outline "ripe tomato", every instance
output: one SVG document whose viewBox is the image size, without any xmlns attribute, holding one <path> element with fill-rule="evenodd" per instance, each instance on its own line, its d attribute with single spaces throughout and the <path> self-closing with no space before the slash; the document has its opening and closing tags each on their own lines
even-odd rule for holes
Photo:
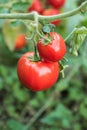
<svg viewBox="0 0 87 130">
<path fill-rule="evenodd" d="M 43 6 L 41 2 L 42 1 L 37 0 L 33 0 L 32 4 L 31 5 L 28 9 L 28 12 L 34 11 L 38 11 L 36 12 L 41 13 L 43 10 Z"/>
<path fill-rule="evenodd" d="M 60 14 L 60 11 L 56 9 L 52 8 L 50 9 L 45 9 L 42 14 L 43 15 L 47 16 Z M 62 20 L 57 20 L 50 23 L 57 25 L 61 22 L 61 21 Z"/>
<path fill-rule="evenodd" d="M 18 49 L 20 49 L 25 46 L 26 42 L 25 36 L 26 35 L 22 34 L 18 36 L 17 37 L 15 41 L 15 46 L 13 47 L 17 50 Z"/>
<path fill-rule="evenodd" d="M 53 61 L 57 61 L 61 60 L 64 56 L 66 52 L 66 46 L 64 40 L 61 35 L 55 32 L 50 32 L 50 37 L 52 37 L 52 40 L 49 44 L 45 45 L 43 44 L 44 40 L 44 39 L 39 40 L 39 42 L 37 44 L 38 51 L 40 56 L 41 57 L 46 60 Z"/>
<path fill-rule="evenodd" d="M 58 9 L 62 7 L 65 3 L 66 0 L 48 0 L 46 1 L 54 7 L 54 8 L 58 8 Z"/>
<path fill-rule="evenodd" d="M 57 62 L 52 62 L 42 61 L 38 61 L 36 62 L 32 61 L 30 57 L 34 55 L 34 53 L 32 52 L 28 52 L 24 54 L 19 60 L 17 66 L 17 71 L 19 79 L 23 85 L 27 87 L 29 89 L 33 91 L 40 91 L 45 90 L 51 87 L 57 80 L 59 73 L 59 66 Z"/>
</svg>

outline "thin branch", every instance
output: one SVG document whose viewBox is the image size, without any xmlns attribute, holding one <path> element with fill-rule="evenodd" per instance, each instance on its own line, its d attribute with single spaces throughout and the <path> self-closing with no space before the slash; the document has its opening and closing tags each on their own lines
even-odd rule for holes
<svg viewBox="0 0 87 130">
<path fill-rule="evenodd" d="M 71 11 L 66 12 L 58 15 L 50 16 L 49 17 L 47 16 L 48 17 L 40 15 L 38 16 L 40 21 L 47 20 L 45 21 L 50 21 L 55 20 L 67 18 L 75 15 L 79 13 L 80 12 L 86 12 L 87 10 L 87 1 L 85 2 L 83 2 L 80 6 L 75 9 L 74 9 Z"/>
<path fill-rule="evenodd" d="M 49 99 L 49 102 L 45 102 L 47 103 L 42 107 L 41 108 L 36 114 L 34 117 L 32 117 L 28 124 L 26 126 L 24 130 L 28 130 L 39 117 L 51 104 L 53 100 L 53 96 L 52 95 Z"/>
<path fill-rule="evenodd" d="M 83 2 L 80 6 L 75 9 L 71 11 L 69 11 L 65 13 L 60 14 L 51 16 L 43 16 L 38 14 L 37 16 L 39 21 L 41 22 L 46 21 L 50 22 L 54 20 L 67 18 L 77 14 L 80 12 L 84 12 L 87 11 L 87 1 L 85 2 Z M 0 19 L 23 19 L 30 20 L 28 19 L 34 20 L 34 17 L 36 13 L 34 10 L 34 12 L 28 13 L 11 13 L 13 14 L 8 13 L 4 14 L 5 13 L 1 14 L 3 13 L 0 14 Z"/>
</svg>

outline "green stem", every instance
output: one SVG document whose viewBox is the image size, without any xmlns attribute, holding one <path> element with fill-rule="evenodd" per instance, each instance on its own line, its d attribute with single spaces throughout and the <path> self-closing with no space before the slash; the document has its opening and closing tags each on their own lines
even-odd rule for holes
<svg viewBox="0 0 87 130">
<path fill-rule="evenodd" d="M 54 20 L 62 19 L 67 18 L 71 16 L 75 15 L 80 12 L 84 12 L 87 11 L 87 1 L 83 2 L 80 6 L 75 9 L 71 11 L 68 11 L 68 12 L 57 15 L 49 16 L 44 16 L 37 14 L 38 20 L 41 22 L 45 21 L 50 22 Z M 33 12 L 31 13 L 16 13 L 8 14 L 10 13 L 2 14 L 1 12 L 0 17 L 0 19 L 25 19 L 30 20 L 28 19 L 34 20 L 34 16 L 36 13 L 37 12 Z"/>
<path fill-rule="evenodd" d="M 34 61 L 38 61 L 38 57 L 36 44 L 34 40 L 33 39 L 34 51 Z"/>
<path fill-rule="evenodd" d="M 37 33 L 40 37 L 49 42 L 51 42 L 51 40 L 45 36 L 44 36 L 40 33 L 39 32 L 37 29 Z"/>
<path fill-rule="evenodd" d="M 44 21 L 42 20 L 46 21 L 51 22 L 49 21 L 55 20 L 67 18 L 77 14 L 80 12 L 84 12 L 87 11 L 87 1 L 85 2 L 83 2 L 80 6 L 75 9 L 74 9 L 71 11 L 66 12 L 58 15 L 50 16 L 49 17 L 47 16 L 48 17 L 40 15 L 38 16 L 40 21 Z"/>
<path fill-rule="evenodd" d="M 76 30 L 76 28 L 74 28 L 72 32 L 66 37 L 64 41 L 66 42 L 72 35 Z"/>
</svg>

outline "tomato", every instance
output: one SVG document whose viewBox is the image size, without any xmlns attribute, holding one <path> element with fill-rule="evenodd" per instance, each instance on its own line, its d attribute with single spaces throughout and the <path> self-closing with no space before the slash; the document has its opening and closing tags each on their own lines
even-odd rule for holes
<svg viewBox="0 0 87 130">
<path fill-rule="evenodd" d="M 33 0 L 32 4 L 31 5 L 28 9 L 28 12 L 34 11 L 38 11 L 36 12 L 41 13 L 43 10 L 43 6 L 41 2 L 42 1 L 37 0 Z"/>
<path fill-rule="evenodd" d="M 34 53 L 32 52 L 28 52 L 24 54 L 19 60 L 17 66 L 17 71 L 19 79 L 23 85 L 27 87 L 29 89 L 33 91 L 40 91 L 45 90 L 51 87 L 57 80 L 59 73 L 59 66 L 57 62 L 53 62 L 41 61 L 41 60 L 36 62 L 32 61 L 30 57 L 34 55 Z"/>
<path fill-rule="evenodd" d="M 60 11 L 56 9 L 52 8 L 50 9 L 45 9 L 42 14 L 43 15 L 47 16 L 60 14 Z M 57 25 L 61 22 L 61 21 L 62 20 L 57 20 L 50 23 Z"/>
<path fill-rule="evenodd" d="M 25 46 L 26 42 L 25 35 L 23 34 L 21 34 L 17 36 L 15 42 L 15 46 L 13 47 L 17 50 L 18 49 L 20 49 Z"/>
<path fill-rule="evenodd" d="M 61 35 L 55 32 L 50 32 L 50 37 L 52 37 L 52 39 L 50 43 L 46 45 L 44 44 L 42 43 L 44 43 L 44 39 L 40 39 L 37 44 L 38 51 L 40 56 L 41 57 L 46 60 L 51 61 L 57 61 L 61 60 L 64 56 L 66 52 L 66 46 L 64 40 Z"/>
<path fill-rule="evenodd" d="M 48 0 L 46 1 L 54 7 L 59 9 L 60 8 L 64 6 L 66 0 Z"/>
</svg>

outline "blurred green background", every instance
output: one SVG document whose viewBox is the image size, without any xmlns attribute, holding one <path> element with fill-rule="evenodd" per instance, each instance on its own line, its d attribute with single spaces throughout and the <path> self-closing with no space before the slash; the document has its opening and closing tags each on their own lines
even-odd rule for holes
<svg viewBox="0 0 87 130">
<path fill-rule="evenodd" d="M 69 67 L 65 70 L 65 76 L 66 77 L 62 78 L 61 73 L 57 82 L 53 87 L 48 90 L 41 92 L 33 92 L 29 90 L 22 86 L 18 79 L 16 70 L 17 66 L 17 62 L 20 57 L 24 52 L 32 50 L 32 46 L 30 42 L 28 41 L 27 40 L 27 44 L 23 49 L 16 51 L 12 51 L 12 46 L 13 48 L 15 43 L 14 43 L 16 35 L 21 32 L 26 32 L 24 27 L 20 27 L 20 23 L 15 25 L 16 24 L 12 24 L 6 25 L 6 20 L 0 20 L 0 130 L 87 130 L 87 37 L 85 40 L 79 51 L 79 57 L 73 56 L 68 52 L 67 52 L 66 56 L 68 60 Z M 81 26 L 85 25 L 83 26 L 87 27 L 87 13 L 81 14 L 82 13 L 79 14 L 74 16 L 63 20 L 61 24 L 56 29 L 57 32 L 61 34 L 64 38 L 71 32 L 76 25 Z M 28 12 L 26 11 L 31 1 L 27 0 L 20 0 L 16 2 L 10 6 L 11 0 L 0 0 L 0 13 L 4 13 L 23 12 Z M 61 9 L 62 13 L 75 8 L 84 0 L 66 0 L 65 6 Z M 68 40 L 67 47 L 67 51 L 68 49 L 70 40 L 69 42 Z M 45 7 L 45 3 L 44 0 L 43 1 Z M 55 88 L 59 88 L 56 90 L 55 92 Z M 17 29 L 18 31 L 15 30 Z"/>
</svg>

